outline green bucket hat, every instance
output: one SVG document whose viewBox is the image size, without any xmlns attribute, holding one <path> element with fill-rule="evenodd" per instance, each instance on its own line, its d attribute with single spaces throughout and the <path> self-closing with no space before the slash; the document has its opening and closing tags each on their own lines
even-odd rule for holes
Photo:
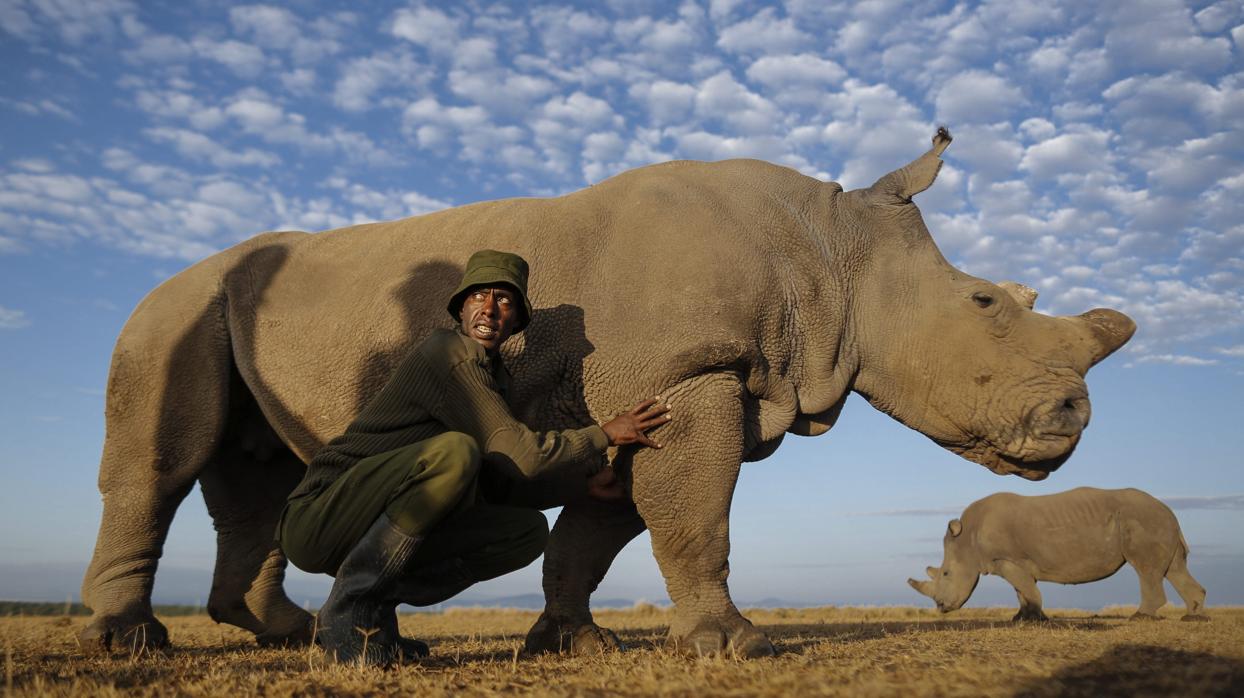
<svg viewBox="0 0 1244 698">
<path fill-rule="evenodd" d="M 452 295 L 447 307 L 448 312 L 455 320 L 460 321 L 460 313 L 466 293 L 471 287 L 490 284 L 503 283 L 514 288 L 521 299 L 523 312 L 515 328 L 514 333 L 522 332 L 529 322 L 532 315 L 531 306 L 527 296 L 528 264 L 523 258 L 516 254 L 486 249 L 475 252 L 469 259 L 461 282 Z"/>
</svg>

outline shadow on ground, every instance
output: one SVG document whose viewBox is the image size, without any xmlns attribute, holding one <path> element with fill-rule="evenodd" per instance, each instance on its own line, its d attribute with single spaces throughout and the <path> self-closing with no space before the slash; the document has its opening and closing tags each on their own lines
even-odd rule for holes
<svg viewBox="0 0 1244 698">
<path fill-rule="evenodd" d="M 1016 698 L 1095 696 L 1244 696 L 1244 664 L 1236 660 L 1199 652 L 1190 652 L 1150 645 L 1125 644 L 1117 646 L 1093 660 L 1067 668 L 1046 679 L 1029 681 L 1014 694 Z"/>
<path fill-rule="evenodd" d="M 807 624 L 760 625 L 756 626 L 768 635 L 781 652 L 805 653 L 809 648 L 825 642 L 846 643 L 864 641 L 910 632 L 959 631 L 973 631 L 982 629 L 1031 627 L 1073 629 L 1088 632 L 1107 631 L 1111 626 L 1096 619 L 1079 619 L 1054 619 L 1040 623 L 1017 623 L 1007 620 L 868 621 Z"/>
</svg>

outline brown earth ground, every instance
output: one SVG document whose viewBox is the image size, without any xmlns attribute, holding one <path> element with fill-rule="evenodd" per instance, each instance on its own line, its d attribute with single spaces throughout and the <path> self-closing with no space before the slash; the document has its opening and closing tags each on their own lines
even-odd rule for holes
<svg viewBox="0 0 1244 698">
<path fill-rule="evenodd" d="M 0 617 L 5 696 L 197 695 L 540 695 L 903 696 L 936 695 L 1037 696 L 1244 696 L 1244 608 L 1211 607 L 1209 624 L 1179 622 L 1179 609 L 1166 607 L 1163 621 L 1127 622 L 1133 608 L 1111 607 L 1099 612 L 1053 611 L 1047 624 L 1011 624 L 1012 609 L 965 610 L 944 617 L 926 608 L 834 608 L 750 610 L 744 613 L 773 638 L 780 652 L 777 658 L 751 661 L 686 657 L 663 649 L 669 611 L 641 604 L 634 609 L 597 612 L 598 622 L 615 629 L 632 650 L 595 657 L 523 656 L 518 651 L 535 612 L 476 609 L 401 616 L 402 633 L 430 640 L 434 655 L 420 664 L 386 671 L 328 664 L 319 649 L 257 649 L 246 633 L 199 615 L 165 619 L 176 647 L 167 654 L 84 658 L 74 639 L 86 618 Z"/>
</svg>

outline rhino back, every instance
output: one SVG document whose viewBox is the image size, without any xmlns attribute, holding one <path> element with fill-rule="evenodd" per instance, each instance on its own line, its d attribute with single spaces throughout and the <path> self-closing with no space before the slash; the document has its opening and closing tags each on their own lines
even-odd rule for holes
<svg viewBox="0 0 1244 698">
<path fill-rule="evenodd" d="M 985 571 L 990 571 L 989 566 L 994 560 L 1008 560 L 1023 565 L 1039 580 L 1063 583 L 1086 583 L 1112 575 L 1124 562 L 1123 522 L 1128 516 L 1127 490 L 1107 490 L 1083 487 L 1052 495 L 1026 496 L 1004 493 L 990 496 L 971 505 L 964 515 L 964 526 L 976 530 L 976 546 Z"/>
<path fill-rule="evenodd" d="M 790 299 L 815 281 L 825 265 L 823 246 L 808 228 L 829 193 L 820 181 L 757 160 L 720 163 L 671 163 L 634 170 L 570 195 L 546 199 L 513 199 L 475 204 L 392 222 L 368 224 L 247 247 L 226 281 L 231 299 L 230 326 L 237 360 L 265 411 L 292 415 L 281 435 L 309 450 L 340 432 L 382 383 L 402 355 L 434 328 L 454 325 L 444 306 L 471 251 L 487 247 L 518 252 L 531 262 L 530 295 L 536 312 L 530 327 L 504 348 L 515 378 L 518 412 L 540 428 L 580 425 L 712 367 L 764 374 L 755 383 L 763 391 L 771 370 L 781 378 L 792 363 Z M 540 352 L 524 352 L 526 340 L 540 343 Z"/>
</svg>

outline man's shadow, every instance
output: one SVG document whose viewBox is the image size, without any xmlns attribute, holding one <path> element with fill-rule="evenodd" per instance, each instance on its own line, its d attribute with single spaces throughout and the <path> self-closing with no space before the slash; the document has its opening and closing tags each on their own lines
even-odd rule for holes
<svg viewBox="0 0 1244 698">
<path fill-rule="evenodd" d="M 561 304 L 553 307 L 534 308 L 530 322 L 523 332 L 512 336 L 501 349 L 504 362 L 512 377 L 505 399 L 519 421 L 536 430 L 565 429 L 583 427 L 595 423 L 586 402 L 584 388 L 584 359 L 595 350 L 586 337 L 583 308 L 575 305 Z M 356 410 L 361 410 L 386 382 L 406 354 L 436 329 L 458 327 L 447 311 L 448 300 L 463 276 L 463 267 L 449 262 L 435 261 L 415 265 L 393 295 L 393 301 L 403 309 L 406 329 L 397 343 L 374 350 L 365 360 L 356 389 Z"/>
<path fill-rule="evenodd" d="M 1025 682 L 1015 693 L 1016 698 L 1035 698 L 1039 696 L 1134 696 L 1141 695 L 1164 696 L 1244 696 L 1244 661 L 1201 652 L 1192 652 L 1161 646 L 1133 644 L 1122 644 L 1114 647 L 1092 660 L 1068 667 L 1047 678 L 1036 678 Z"/>
</svg>

